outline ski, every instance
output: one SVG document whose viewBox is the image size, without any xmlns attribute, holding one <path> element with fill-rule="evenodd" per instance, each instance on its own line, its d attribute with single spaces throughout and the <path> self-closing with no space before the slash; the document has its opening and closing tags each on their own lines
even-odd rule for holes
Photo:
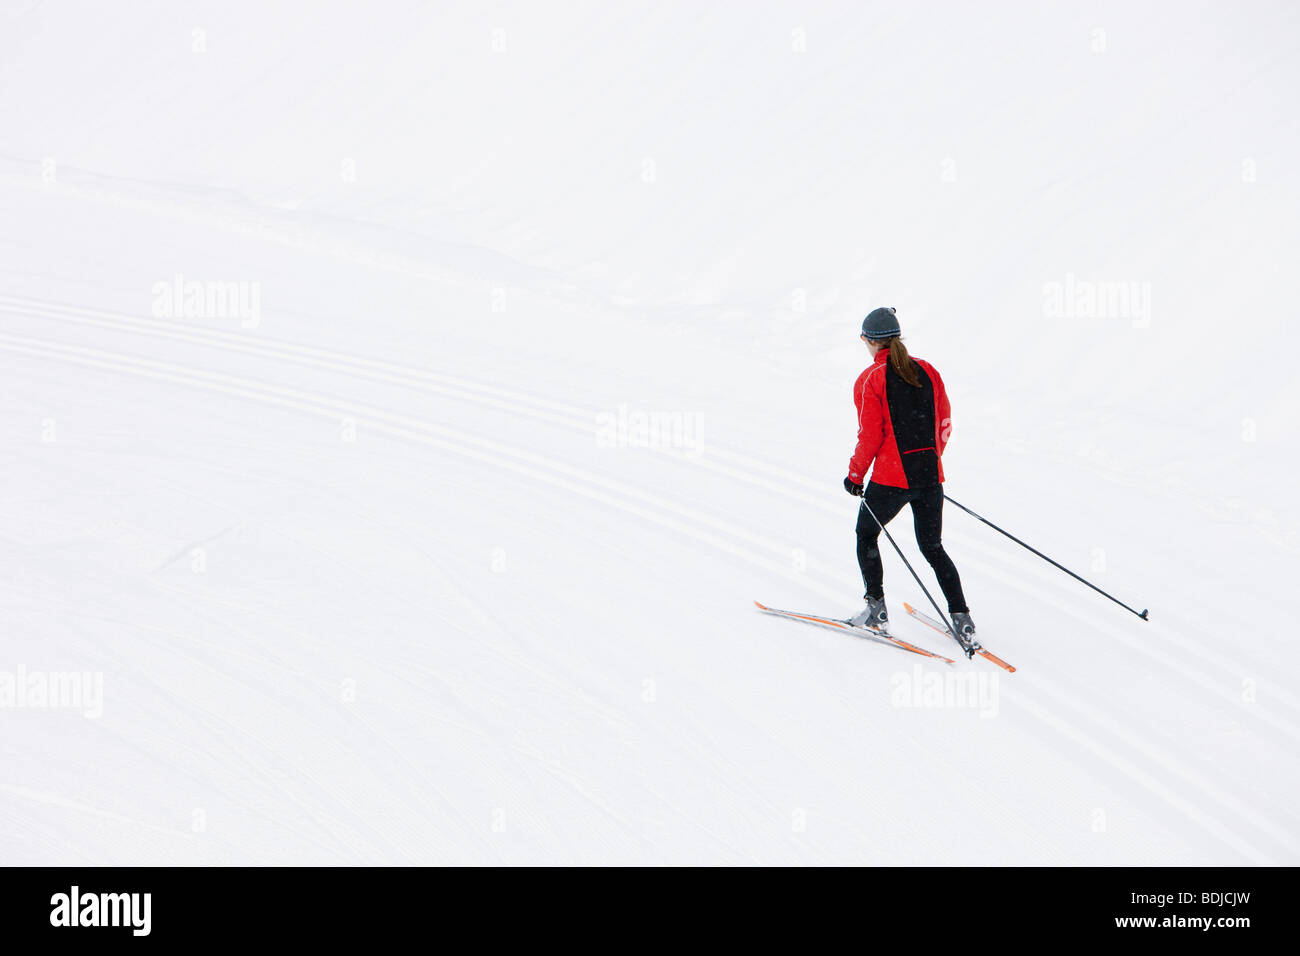
<svg viewBox="0 0 1300 956">
<path fill-rule="evenodd" d="M 762 611 L 766 613 L 858 634 L 872 640 L 883 643 L 923 656 L 940 660 L 953 665 L 953 660 L 910 643 L 887 633 L 864 627 L 855 626 L 843 619 L 835 619 L 772 608 L 755 601 L 755 605 Z"/>
<path fill-rule="evenodd" d="M 937 631 L 958 641 L 959 645 L 964 643 L 954 634 L 946 626 L 904 602 L 904 608 L 913 617 Z M 1009 672 L 1015 672 L 1016 668 L 988 651 L 977 640 L 972 642 L 972 651 Z"/>
</svg>

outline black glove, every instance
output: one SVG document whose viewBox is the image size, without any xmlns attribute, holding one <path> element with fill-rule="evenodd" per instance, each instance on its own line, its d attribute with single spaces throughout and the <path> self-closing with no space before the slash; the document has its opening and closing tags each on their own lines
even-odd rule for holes
<svg viewBox="0 0 1300 956">
<path fill-rule="evenodd" d="M 850 477 L 845 477 L 843 484 L 846 491 L 851 495 L 859 498 L 863 492 L 863 485 L 854 483 Z"/>
</svg>

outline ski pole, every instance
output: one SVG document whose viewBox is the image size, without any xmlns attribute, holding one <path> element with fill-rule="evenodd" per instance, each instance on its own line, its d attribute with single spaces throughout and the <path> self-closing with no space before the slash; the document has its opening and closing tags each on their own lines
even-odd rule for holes
<svg viewBox="0 0 1300 956">
<path fill-rule="evenodd" d="M 1060 570 L 1086 585 L 1132 613 L 1144 621 L 1148 620 L 1148 609 L 1143 609 L 1140 613 L 1131 607 L 1057 562 L 1020 539 L 1011 534 L 955 500 L 945 493 L 945 498 L 954 505 L 1014 541 Z"/>
<path fill-rule="evenodd" d="M 860 506 L 866 509 L 872 518 L 891 544 L 943 622 L 962 648 L 968 658 L 973 657 L 973 648 L 969 647 L 957 634 L 955 629 L 923 583 L 891 535 L 866 502 L 865 489 Z"/>
</svg>

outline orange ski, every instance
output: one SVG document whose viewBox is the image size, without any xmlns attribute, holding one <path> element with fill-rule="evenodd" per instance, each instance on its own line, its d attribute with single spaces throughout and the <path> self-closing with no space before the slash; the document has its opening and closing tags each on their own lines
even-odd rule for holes
<svg viewBox="0 0 1300 956">
<path fill-rule="evenodd" d="M 755 601 L 755 605 L 763 612 L 775 615 L 850 632 L 924 656 L 940 660 L 953 665 L 953 660 L 890 635 L 868 628 L 851 625 L 847 620 L 825 618 L 817 616 L 772 608 Z"/>
<path fill-rule="evenodd" d="M 955 638 L 951 631 L 940 623 L 931 618 L 904 602 L 904 607 L 910 615 L 946 636 Z M 1009 672 L 1015 673 L 1016 668 L 985 649 L 977 643 L 974 649 L 974 653 L 978 654 L 993 663 Z"/>
</svg>

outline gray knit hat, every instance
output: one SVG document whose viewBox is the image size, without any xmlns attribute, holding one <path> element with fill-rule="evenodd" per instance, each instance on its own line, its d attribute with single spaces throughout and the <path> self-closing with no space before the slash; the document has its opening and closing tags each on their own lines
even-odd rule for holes
<svg viewBox="0 0 1300 956">
<path fill-rule="evenodd" d="M 890 338 L 900 335 L 900 329 L 894 307 L 882 307 L 875 309 L 868 314 L 862 325 L 862 334 L 872 340 L 881 340 Z"/>
</svg>

